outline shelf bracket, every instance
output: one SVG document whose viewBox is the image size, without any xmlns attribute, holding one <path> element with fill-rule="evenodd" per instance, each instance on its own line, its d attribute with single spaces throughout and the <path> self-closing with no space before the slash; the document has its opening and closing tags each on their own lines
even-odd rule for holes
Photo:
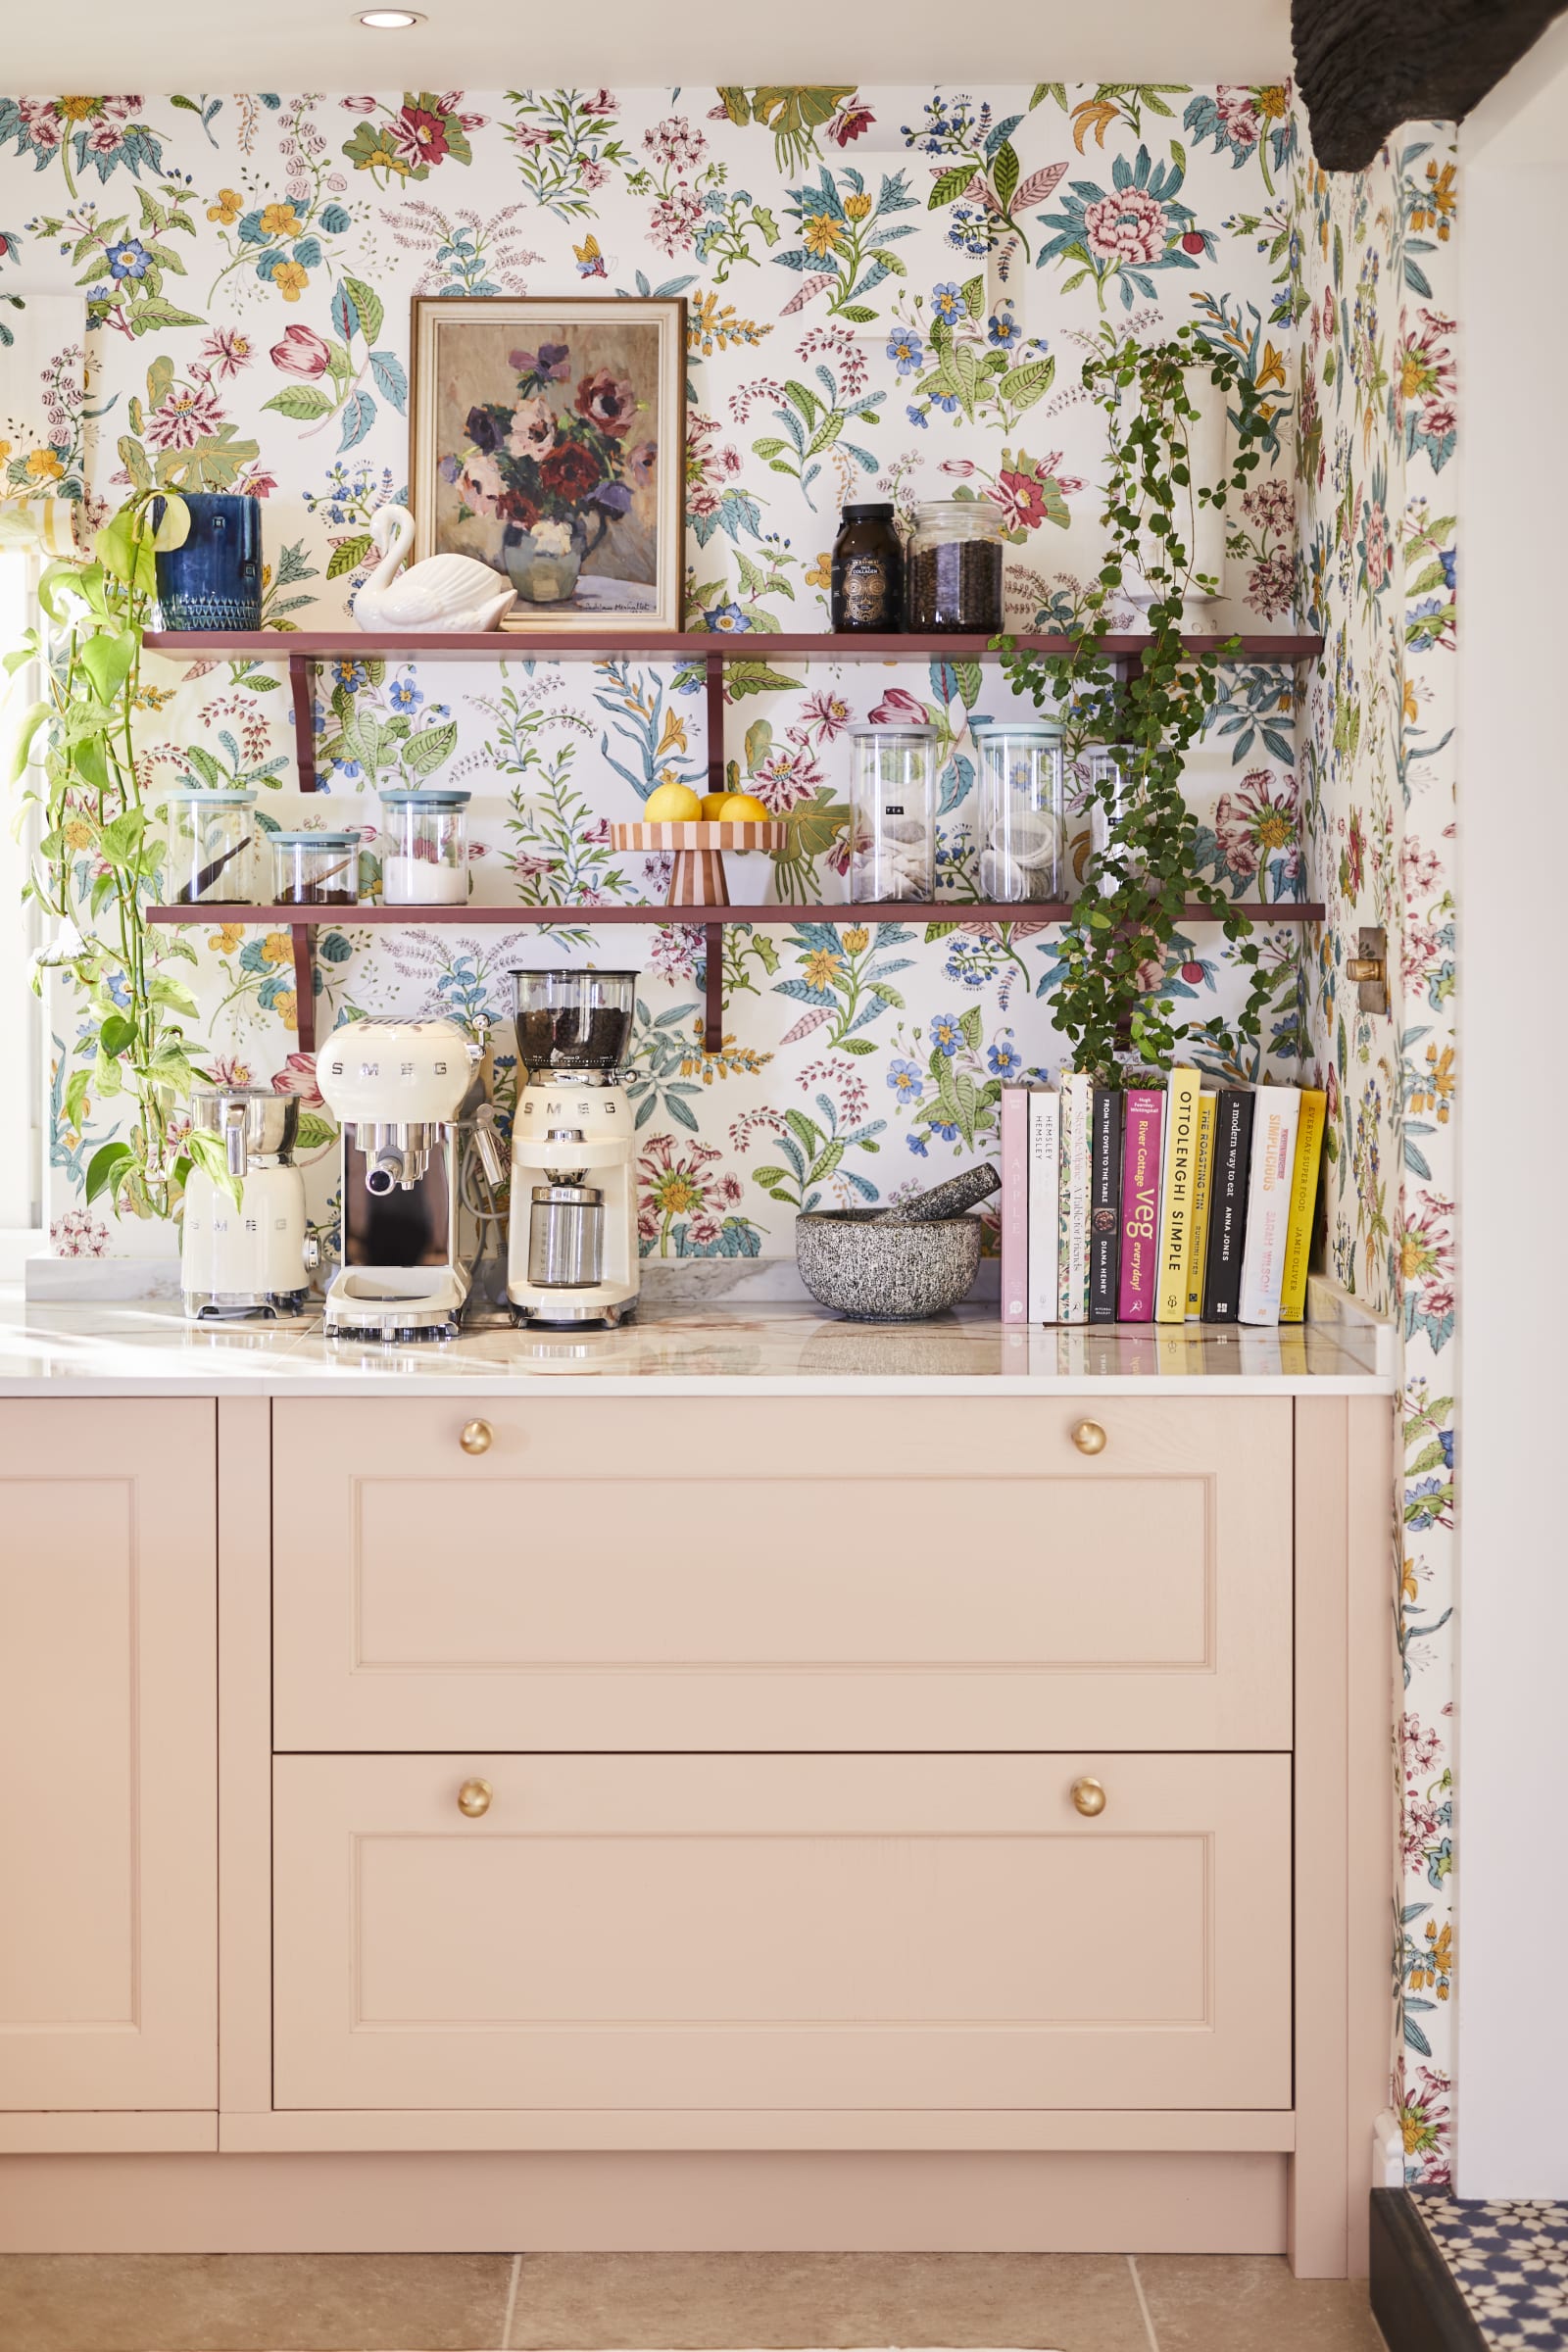
<svg viewBox="0 0 1568 2352">
<path fill-rule="evenodd" d="M 710 1055 L 721 1053 L 723 1045 L 723 995 L 722 976 L 723 923 L 710 923 L 705 928 L 706 943 L 704 1051 Z"/>
<path fill-rule="evenodd" d="M 290 654 L 288 665 L 295 728 L 298 788 L 302 793 L 315 793 L 318 789 L 314 725 L 313 664 L 309 657 Z"/>
<path fill-rule="evenodd" d="M 706 710 L 708 752 L 708 792 L 715 793 L 725 792 L 724 720 L 725 706 L 724 685 L 725 658 L 722 653 L 709 652 L 706 656 Z"/>
<path fill-rule="evenodd" d="M 316 1050 L 316 1032 L 314 930 L 308 925 L 296 924 L 291 926 L 292 948 L 296 1002 L 296 1022 L 299 1052 L 314 1056 Z"/>
<path fill-rule="evenodd" d="M 709 793 L 721 793 L 726 790 L 724 728 L 725 717 L 724 654 L 712 650 L 706 652 L 706 707 Z M 704 1028 L 703 1040 L 705 1054 L 717 1054 L 723 1051 L 723 1001 L 722 978 L 723 929 L 721 922 L 705 925 L 706 948 Z"/>
</svg>

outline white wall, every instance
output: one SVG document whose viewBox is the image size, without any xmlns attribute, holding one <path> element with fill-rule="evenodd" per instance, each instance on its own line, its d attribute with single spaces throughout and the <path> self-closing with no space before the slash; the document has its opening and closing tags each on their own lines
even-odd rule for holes
<svg viewBox="0 0 1568 2352">
<path fill-rule="evenodd" d="M 1568 2132 L 1563 2132 L 1560 1982 L 1568 1936 L 1568 1879 L 1556 1838 L 1568 1731 L 1568 1536 L 1565 1532 L 1562 1341 L 1565 1081 L 1558 1022 L 1564 991 L 1562 886 L 1568 865 L 1563 574 L 1568 536 L 1568 438 L 1561 412 L 1568 368 L 1568 249 L 1553 224 L 1568 218 L 1568 20 L 1560 20 L 1461 128 L 1462 400 L 1459 607 L 1460 808 L 1458 857 L 1460 1336 L 1457 1863 L 1457 2188 L 1465 2198 L 1568 2198 Z"/>
</svg>

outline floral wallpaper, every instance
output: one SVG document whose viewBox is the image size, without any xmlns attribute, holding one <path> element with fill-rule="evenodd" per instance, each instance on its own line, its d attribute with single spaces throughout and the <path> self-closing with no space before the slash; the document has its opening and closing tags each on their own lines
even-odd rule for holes
<svg viewBox="0 0 1568 2352">
<path fill-rule="evenodd" d="M 843 499 L 986 493 L 1004 511 L 1008 620 L 1054 626 L 1099 564 L 1100 426 L 1079 371 L 1102 322 L 1152 332 L 1185 323 L 1238 351 L 1272 410 L 1267 465 L 1234 516 L 1217 626 L 1323 628 L 1329 655 L 1300 710 L 1293 670 L 1239 664 L 1190 772 L 1206 870 L 1240 898 L 1328 900 L 1322 934 L 1278 925 L 1264 940 L 1275 987 L 1263 1046 L 1206 1057 L 1241 1074 L 1315 1070 L 1331 1091 L 1326 1268 L 1401 1329 L 1405 1369 L 1396 1558 L 1403 1850 L 1397 1945 L 1401 2099 L 1412 2179 L 1446 2179 L 1450 2132 L 1452 1343 L 1454 451 L 1453 146 L 1441 126 L 1408 129 L 1364 176 L 1323 178 L 1287 87 L 1047 84 L 995 89 L 803 88 L 0 98 L 0 506 L 80 491 L 90 524 L 166 451 L 197 456 L 203 482 L 264 497 L 270 626 L 338 626 L 371 568 L 370 517 L 407 487 L 410 296 L 682 293 L 687 300 L 686 625 L 732 640 L 725 748 L 738 778 L 791 825 L 785 854 L 732 866 L 735 898 L 843 901 L 850 726 L 903 717 L 938 728 L 940 899 L 979 896 L 972 725 L 1011 707 L 995 667 L 914 660 L 877 667 L 769 658 L 771 635 L 827 628 L 828 551 Z M 895 923 L 726 930 L 723 1049 L 702 1048 L 702 935 L 677 926 L 644 931 L 635 1049 L 644 1251 L 660 1258 L 788 1256 L 799 1206 L 882 1200 L 994 1148 L 1003 1081 L 1058 1065 L 1053 933 L 1027 924 L 958 931 L 949 903 Z M 477 898 L 564 911 L 555 927 L 322 932 L 317 1023 L 381 1009 L 495 1014 L 499 1092 L 513 1084 L 509 965 L 626 955 L 627 933 L 593 930 L 593 906 L 662 899 L 660 862 L 613 853 L 607 832 L 663 780 L 701 781 L 708 758 L 700 678 L 612 658 L 594 664 L 345 662 L 317 675 L 321 798 L 299 800 L 283 672 L 249 662 L 150 663 L 139 741 L 148 787 L 224 779 L 256 789 L 264 824 L 358 824 L 377 875 L 376 787 L 423 777 L 469 788 Z M 159 937 L 158 953 L 195 997 L 197 1045 L 215 1071 L 300 1094 L 308 1151 L 327 1145 L 285 932 L 208 923 Z M 53 1245 L 63 1252 L 170 1251 L 174 1236 L 84 1205 L 83 1173 L 120 1108 L 91 1093 L 79 1127 L 60 1107 L 83 1047 L 68 987 L 50 986 Z M 1234 1014 L 1246 992 L 1212 930 L 1177 941 L 1168 977 L 1199 1017 Z M 1390 1013 L 1361 1014 L 1342 971 L 1363 922 L 1390 934 Z M 86 326 L 40 355 L 15 339 L 17 298 L 84 302 Z M 328 1151 L 307 1175 L 317 1223 L 335 1222 Z"/>
<path fill-rule="evenodd" d="M 1238 515 L 1217 621 L 1289 630 L 1294 600 L 1290 172 L 1298 135 L 1286 89 L 1042 86 L 978 92 L 837 88 L 0 99 L 0 287 L 78 292 L 88 322 L 73 370 L 34 383 L 35 429 L 10 428 L 0 480 L 17 497 L 41 475 L 85 485 L 89 521 L 170 450 L 191 457 L 208 487 L 251 488 L 265 499 L 268 622 L 283 629 L 340 624 L 372 564 L 370 516 L 406 487 L 412 294 L 683 293 L 688 304 L 687 625 L 734 640 L 725 747 L 738 778 L 791 825 L 788 851 L 730 875 L 736 899 L 844 900 L 850 726 L 868 717 L 929 721 L 940 731 L 939 897 L 979 897 L 973 724 L 1012 707 L 995 666 L 917 661 L 873 667 L 768 660 L 770 634 L 827 627 L 827 556 L 845 497 L 990 494 L 1005 514 L 1008 616 L 1050 626 L 1100 563 L 1101 422 L 1078 378 L 1102 321 L 1151 330 L 1185 322 L 1241 353 L 1272 409 L 1268 465 Z M 658 1257 L 791 1255 L 793 1212 L 815 1201 L 876 1201 L 995 1146 L 1002 1082 L 1054 1064 L 1053 934 L 1035 925 L 960 932 L 935 907 L 906 922 L 727 931 L 723 1050 L 702 1050 L 702 934 L 674 927 L 635 934 L 644 971 L 635 1043 L 646 1250 Z M 708 757 L 700 677 L 612 658 L 594 665 L 345 662 L 317 676 L 321 798 L 298 800 L 284 672 L 237 662 L 150 664 L 140 745 L 151 793 L 189 778 L 254 787 L 265 824 L 358 823 L 375 875 L 377 787 L 417 778 L 468 787 L 479 899 L 575 909 L 664 895 L 659 861 L 615 855 L 606 835 L 663 779 L 701 780 Z M 509 964 L 585 956 L 623 960 L 629 938 L 566 915 L 555 930 L 327 931 L 319 941 L 318 1023 L 389 1007 L 496 1013 L 501 1089 L 512 1079 Z M 1263 664 L 1237 668 L 1193 775 L 1207 869 L 1240 897 L 1302 896 L 1294 756 L 1294 673 Z M 212 1067 L 302 1093 L 309 1134 L 325 1133 L 298 1025 L 287 934 L 206 924 L 157 947 L 196 999 L 198 1042 Z M 81 1043 L 66 986 L 52 997 L 54 1244 L 64 1250 L 168 1250 L 172 1235 L 84 1206 L 82 1175 L 120 1109 L 93 1092 L 77 1128 L 58 1108 Z M 1170 976 L 1199 1017 L 1235 1011 L 1245 993 L 1222 941 L 1200 931 L 1176 943 Z M 1265 941 L 1276 985 L 1263 1048 L 1291 1068 L 1299 1041 L 1298 932 L 1278 926 Z M 315 1215 L 332 1224 L 330 1158 L 311 1170 Z"/>
<path fill-rule="evenodd" d="M 1453 1149 L 1455 944 L 1451 848 L 1454 832 L 1455 458 L 1455 148 L 1446 125 L 1407 126 L 1366 174 L 1324 176 L 1303 153 L 1293 173 L 1290 233 L 1301 259 L 1298 480 L 1304 620 L 1327 634 L 1327 657 L 1302 712 L 1299 776 L 1305 859 L 1332 906 L 1304 976 L 1309 1053 L 1330 1092 L 1326 1270 L 1398 1326 L 1404 1382 L 1394 1506 L 1400 1852 L 1395 1962 L 1398 2028 L 1396 2080 L 1410 2180 L 1439 2184 L 1449 2179 L 1452 2120 L 1452 1820 L 1455 1228 Z M 1383 927 L 1389 939 L 1389 1013 L 1362 1013 L 1342 970 L 1362 924 Z"/>
</svg>

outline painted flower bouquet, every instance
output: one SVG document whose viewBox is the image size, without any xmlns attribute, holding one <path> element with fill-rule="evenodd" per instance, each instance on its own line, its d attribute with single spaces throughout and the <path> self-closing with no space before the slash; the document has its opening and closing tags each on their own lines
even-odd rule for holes
<svg viewBox="0 0 1568 2352">
<path fill-rule="evenodd" d="M 569 346 L 544 342 L 537 353 L 514 350 L 509 357 L 518 384 L 516 403 L 483 402 L 467 411 L 466 446 L 440 460 L 441 472 L 459 491 L 461 519 L 473 515 L 502 521 L 502 559 L 519 596 L 535 604 L 561 603 L 572 595 L 582 564 L 614 522 L 629 514 L 635 491 L 654 482 L 658 452 L 652 439 L 628 443 L 642 405 L 632 384 L 600 366 L 574 378 Z"/>
</svg>

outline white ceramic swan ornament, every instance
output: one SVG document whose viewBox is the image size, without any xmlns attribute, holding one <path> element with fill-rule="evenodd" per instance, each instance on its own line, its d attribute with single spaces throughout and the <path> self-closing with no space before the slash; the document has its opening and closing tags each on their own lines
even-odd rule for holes
<svg viewBox="0 0 1568 2352">
<path fill-rule="evenodd" d="M 494 630 L 514 599 L 514 592 L 486 564 L 456 553 L 440 554 L 415 564 L 400 579 L 396 578 L 416 536 L 414 518 L 406 508 L 394 503 L 378 509 L 371 519 L 370 536 L 382 560 L 354 601 L 353 616 L 363 631 L 402 633 L 479 633 Z"/>
</svg>

